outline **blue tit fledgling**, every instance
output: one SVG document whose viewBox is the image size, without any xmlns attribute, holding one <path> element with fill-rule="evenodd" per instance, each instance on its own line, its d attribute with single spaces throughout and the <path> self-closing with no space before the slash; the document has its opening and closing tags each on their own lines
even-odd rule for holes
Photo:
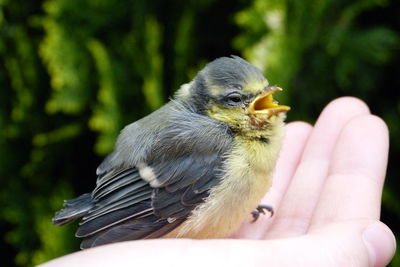
<svg viewBox="0 0 400 267">
<path fill-rule="evenodd" d="M 75 199 L 64 201 L 65 208 L 56 213 L 53 223 L 59 226 L 82 217 L 76 236 L 84 239 L 81 244 L 82 249 L 120 241 L 164 237 L 201 238 L 220 238 L 227 237 L 236 231 L 249 214 L 255 209 L 271 185 L 272 175 L 283 137 L 284 120 L 289 107 L 277 103 L 273 98 L 274 93 L 282 89 L 269 85 L 259 69 L 238 56 L 219 58 L 206 65 L 191 82 L 182 86 L 171 101 L 153 113 L 125 127 L 120 134 L 113 152 L 101 163 L 96 172 L 98 176 L 96 186 L 92 193 L 85 194 Z"/>
</svg>

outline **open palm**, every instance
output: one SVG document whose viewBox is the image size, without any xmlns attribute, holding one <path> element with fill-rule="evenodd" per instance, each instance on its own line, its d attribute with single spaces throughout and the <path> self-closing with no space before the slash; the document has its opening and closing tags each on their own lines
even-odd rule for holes
<svg viewBox="0 0 400 267">
<path fill-rule="evenodd" d="M 367 106 L 358 99 L 348 97 L 335 100 L 324 109 L 314 127 L 302 122 L 294 122 L 287 125 L 286 137 L 276 169 L 273 186 L 263 200 L 263 204 L 272 204 L 275 210 L 274 217 L 262 216 L 253 224 L 250 217 L 232 239 L 216 240 L 185 240 L 169 239 L 123 242 L 86 250 L 49 262 L 47 266 L 128 266 L 202 266 L 361 266 L 384 266 L 390 261 L 395 249 L 394 237 L 389 228 L 379 221 L 381 196 L 386 169 L 388 150 L 388 132 L 386 126 L 382 120 L 370 114 Z"/>
<path fill-rule="evenodd" d="M 264 215 L 255 225 L 250 223 L 245 224 L 237 236 L 246 238 L 265 239 L 273 239 L 303 235 L 330 224 L 359 219 L 379 220 L 381 196 L 386 169 L 388 150 L 388 139 L 387 128 L 381 119 L 371 115 L 366 105 L 357 99 L 351 98 L 341 98 L 331 103 L 324 109 L 314 127 L 302 122 L 291 123 L 287 125 L 286 136 L 280 159 L 277 164 L 273 186 L 262 201 L 273 206 L 277 212 L 271 219 Z"/>
</svg>

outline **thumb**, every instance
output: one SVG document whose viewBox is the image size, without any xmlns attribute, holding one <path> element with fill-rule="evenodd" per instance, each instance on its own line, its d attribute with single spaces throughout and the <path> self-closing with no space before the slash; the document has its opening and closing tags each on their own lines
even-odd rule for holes
<svg viewBox="0 0 400 267">
<path fill-rule="evenodd" d="M 246 241 L 248 244 L 240 243 L 225 256 L 225 263 L 227 258 L 230 259 L 232 265 L 243 266 L 386 266 L 390 262 L 394 255 L 396 248 L 396 241 L 393 233 L 386 225 L 378 221 L 359 220 L 355 221 L 337 223 L 322 227 L 305 235 L 291 238 L 262 241 Z"/>
<path fill-rule="evenodd" d="M 131 241 L 112 244 L 82 251 L 51 261 L 41 266 L 137 266 L 141 265 L 148 266 L 266 266 L 384 266 L 390 262 L 395 250 L 395 237 L 389 228 L 381 222 L 373 221 L 353 221 L 355 222 L 336 223 L 313 231 L 306 235 L 291 238 L 272 240 L 241 240 L 235 239 L 213 240 L 164 239 L 141 241 Z"/>
<path fill-rule="evenodd" d="M 266 258 L 268 263 L 272 266 L 386 266 L 391 260 L 394 255 L 396 248 L 396 243 L 394 235 L 390 229 L 384 224 L 378 221 L 358 221 L 336 223 L 320 228 L 302 236 L 285 239 L 268 241 L 264 245 L 264 256 L 268 255 Z"/>
</svg>

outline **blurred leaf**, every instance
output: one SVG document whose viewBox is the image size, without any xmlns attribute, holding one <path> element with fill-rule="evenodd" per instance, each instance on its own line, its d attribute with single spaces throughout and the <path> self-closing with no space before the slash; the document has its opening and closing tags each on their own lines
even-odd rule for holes
<svg viewBox="0 0 400 267">
<path fill-rule="evenodd" d="M 99 41 L 92 39 L 87 44 L 95 60 L 97 70 L 98 70 L 100 88 L 98 92 L 99 105 L 95 109 L 92 117 L 89 122 L 91 128 L 101 132 L 96 145 L 96 151 L 101 154 L 105 154 L 111 151 L 119 131 L 119 123 L 120 119 L 119 115 L 120 111 L 118 107 L 117 98 L 116 96 L 118 91 L 114 76 L 114 72 L 111 61 L 106 49 Z"/>
<path fill-rule="evenodd" d="M 146 49 L 145 53 L 148 60 L 148 65 L 147 70 L 144 74 L 144 78 L 143 93 L 149 106 L 154 110 L 158 108 L 162 105 L 163 101 L 163 96 L 162 92 L 163 86 L 161 81 L 162 73 L 163 60 L 160 51 L 160 47 L 162 38 L 162 34 L 160 25 L 153 17 L 149 17 L 146 21 L 145 28 L 145 37 Z"/>
</svg>

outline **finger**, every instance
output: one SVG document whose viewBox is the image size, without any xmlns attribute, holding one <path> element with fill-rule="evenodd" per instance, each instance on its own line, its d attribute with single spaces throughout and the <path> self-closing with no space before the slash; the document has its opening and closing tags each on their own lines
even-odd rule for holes
<svg viewBox="0 0 400 267">
<path fill-rule="evenodd" d="M 312 130 L 312 126 L 310 124 L 302 122 L 291 122 L 286 127 L 286 134 L 280 155 L 275 168 L 273 184 L 271 188 L 262 203 L 271 203 L 277 209 L 278 209 L 280 201 L 285 194 L 289 184 L 297 168 L 306 143 Z"/>
<path fill-rule="evenodd" d="M 353 97 L 343 97 L 335 100 L 328 104 L 322 112 L 315 125 L 314 130 L 305 149 L 302 159 L 302 161 L 311 160 L 329 160 L 336 143 L 337 138 L 345 124 L 350 120 L 355 117 L 366 114 L 370 114 L 369 108 L 365 103 L 358 99 Z"/>
<path fill-rule="evenodd" d="M 313 227 L 329 222 L 359 218 L 379 219 L 381 200 L 381 194 L 385 176 L 389 146 L 388 135 L 388 130 L 385 124 L 380 118 L 370 115 L 366 115 L 351 120 L 342 131 L 333 155 L 328 177 L 321 195 L 312 223 Z"/>
<path fill-rule="evenodd" d="M 318 201 L 323 184 L 327 175 L 329 164 L 333 150 L 339 135 L 344 125 L 353 118 L 365 114 L 369 114 L 369 109 L 363 102 L 355 98 L 345 97 L 336 100 L 332 102 L 324 109 L 316 123 L 314 128 L 308 140 L 299 165 L 286 193 L 272 225 L 267 233 L 266 238 L 273 238 L 300 235 L 307 231 L 315 207 Z"/>
<path fill-rule="evenodd" d="M 134 241 L 117 243 L 86 250 L 69 255 L 49 262 L 40 267 L 95 266 L 172 266 L 176 267 L 183 266 L 297 266 L 382 266 L 388 264 L 393 255 L 395 248 L 394 234 L 384 224 L 376 222 L 355 222 L 343 224 L 332 225 L 328 228 L 322 229 L 312 234 L 300 237 L 266 241 L 246 240 L 184 240 L 180 239 L 170 240 L 166 239 L 162 240 Z"/>
<path fill-rule="evenodd" d="M 271 205 L 275 210 L 279 209 L 279 204 L 296 169 L 298 164 L 307 139 L 312 129 L 312 128 L 309 124 L 302 122 L 293 122 L 286 125 L 286 129 L 285 136 L 279 158 L 276 165 L 272 187 L 261 201 L 260 203 Z M 253 222 L 253 218 L 250 216 L 247 220 L 233 237 L 238 238 L 242 238 L 259 239 L 263 237 L 273 219 L 267 213 L 266 216 L 260 216 L 256 222 Z"/>
</svg>

